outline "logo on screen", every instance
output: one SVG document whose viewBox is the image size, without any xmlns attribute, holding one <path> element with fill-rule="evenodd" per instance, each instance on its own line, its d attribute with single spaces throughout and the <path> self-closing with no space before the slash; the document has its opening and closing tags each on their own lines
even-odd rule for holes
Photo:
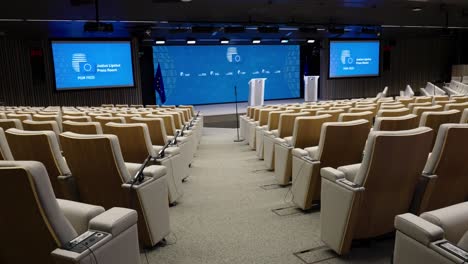
<svg viewBox="0 0 468 264">
<path fill-rule="evenodd" d="M 226 55 L 228 61 L 231 63 L 233 62 L 238 63 L 242 60 L 241 59 L 240 55 L 239 55 L 236 47 L 228 47 Z"/>
<path fill-rule="evenodd" d="M 72 56 L 72 68 L 73 68 L 75 72 L 79 73 L 82 72 L 86 73 L 90 73 L 94 72 L 94 68 L 92 64 L 88 63 L 86 54 L 82 53 L 74 53 Z"/>
<path fill-rule="evenodd" d="M 353 62 L 353 57 L 352 59 L 350 50 L 342 50 L 341 55 L 341 60 L 342 64 L 352 64 Z"/>
</svg>

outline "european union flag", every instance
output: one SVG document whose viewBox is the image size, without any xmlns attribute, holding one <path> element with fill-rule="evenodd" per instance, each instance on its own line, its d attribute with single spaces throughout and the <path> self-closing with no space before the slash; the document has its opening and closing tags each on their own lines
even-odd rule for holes
<svg viewBox="0 0 468 264">
<path fill-rule="evenodd" d="M 161 69 L 159 62 L 158 65 L 156 73 L 154 77 L 154 88 L 156 92 L 157 92 L 160 98 L 161 103 L 163 104 L 166 102 L 166 98 L 164 86 Z"/>
</svg>

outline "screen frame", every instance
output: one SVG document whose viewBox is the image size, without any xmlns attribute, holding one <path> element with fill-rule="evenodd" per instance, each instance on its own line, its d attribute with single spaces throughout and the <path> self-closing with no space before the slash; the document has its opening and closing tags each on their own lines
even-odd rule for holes
<svg viewBox="0 0 468 264">
<path fill-rule="evenodd" d="M 151 44 L 154 53 L 153 47 L 185 47 L 190 46 L 188 47 L 203 46 L 227 46 L 231 45 L 236 46 L 298 46 L 299 50 L 299 96 L 297 97 L 282 98 L 274 99 L 264 99 L 265 102 L 272 101 L 296 100 L 305 98 L 304 91 L 305 88 L 303 82 L 304 76 L 302 70 L 303 65 L 302 57 L 303 53 L 301 47 L 303 46 L 302 44 L 294 43 L 281 44 L 277 43 L 273 44 L 270 43 L 252 44 L 253 43 L 245 44 L 232 43 L 228 44 L 199 44 L 193 45 L 175 44 L 171 44 L 165 43 L 167 44 Z M 206 103 L 200 104 L 194 103 L 190 104 L 196 106 L 207 105 L 215 105 L 226 104 L 241 103 L 245 103 L 249 101 L 247 100 L 245 101 L 234 101 L 226 102 L 210 103 Z M 156 102 L 159 97 L 159 95 L 156 95 Z"/>
<path fill-rule="evenodd" d="M 328 41 L 328 54 L 327 61 L 328 59 L 327 72 L 327 78 L 328 80 L 345 79 L 350 79 L 371 78 L 377 78 L 381 77 L 382 71 L 382 40 L 379 38 L 330 38 Z M 330 45 L 331 47 L 331 42 L 348 42 L 350 41 L 371 41 L 378 42 L 379 44 L 379 68 L 378 66 L 379 71 L 377 75 L 352 76 L 335 77 L 331 77 L 330 74 L 330 62 L 331 50 Z"/>
<path fill-rule="evenodd" d="M 132 89 L 137 87 L 136 83 L 135 68 L 136 59 L 135 54 L 135 46 L 132 39 L 128 38 L 114 38 L 110 39 L 106 38 L 54 38 L 49 40 L 49 50 L 51 58 L 51 65 L 53 74 L 52 81 L 54 89 L 54 92 L 59 92 L 57 93 L 72 91 L 94 91 L 98 90 L 119 89 Z M 98 43 L 113 42 L 128 42 L 130 46 L 131 57 L 133 86 L 116 86 L 100 87 L 78 88 L 65 88 L 59 89 L 57 88 L 55 70 L 55 64 L 53 51 L 52 44 L 55 42 L 94 42 Z"/>
</svg>

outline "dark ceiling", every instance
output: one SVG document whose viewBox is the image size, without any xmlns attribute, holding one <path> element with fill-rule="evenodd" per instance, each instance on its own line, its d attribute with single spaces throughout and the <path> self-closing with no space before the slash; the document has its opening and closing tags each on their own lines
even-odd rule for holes
<svg viewBox="0 0 468 264">
<path fill-rule="evenodd" d="M 345 25 L 383 26 L 384 30 L 399 28 L 407 29 L 422 28 L 426 30 L 440 30 L 445 27 L 456 28 L 468 28 L 468 0 L 298 0 L 193 0 L 189 2 L 170 0 L 98 0 L 99 20 L 114 24 L 114 33 L 83 33 L 83 23 L 96 19 L 94 0 L 26 0 L 0 1 L 0 35 L 27 36 L 46 35 L 50 37 L 127 37 L 135 34 L 144 37 L 147 31 L 149 40 L 161 37 L 182 40 L 190 36 L 208 39 L 218 39 L 225 36 L 222 27 L 229 25 L 247 25 L 247 33 L 238 35 L 228 35 L 232 39 L 258 36 L 264 38 L 277 39 L 281 37 L 306 38 L 310 35 L 325 34 L 321 32 L 299 32 L 296 28 L 307 26 L 326 30 L 332 25 L 338 26 Z M 208 34 L 195 34 L 190 31 L 191 26 L 203 26 L 214 22 L 218 28 Z M 256 26 L 269 25 L 277 24 L 281 30 L 277 33 L 260 34 L 256 30 Z M 416 13 L 415 8 L 422 9 Z"/>
</svg>

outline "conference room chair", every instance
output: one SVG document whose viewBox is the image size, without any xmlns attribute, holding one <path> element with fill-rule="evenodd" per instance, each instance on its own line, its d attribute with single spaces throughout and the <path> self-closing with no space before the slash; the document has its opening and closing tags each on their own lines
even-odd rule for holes
<svg viewBox="0 0 468 264">
<path fill-rule="evenodd" d="M 248 107 L 247 106 L 245 115 L 241 115 L 239 121 L 239 134 L 240 139 L 246 141 L 248 137 L 247 134 L 247 123 L 250 121 L 251 117 L 252 107 Z"/>
<path fill-rule="evenodd" d="M 464 102 L 466 103 L 453 103 L 447 104 L 444 106 L 444 110 L 454 110 L 452 109 L 459 110 L 461 112 L 462 112 L 466 109 L 468 109 L 468 102 Z"/>
<path fill-rule="evenodd" d="M 36 111 L 26 110 L 20 110 L 15 112 L 17 113 L 15 114 L 26 114 L 33 115 L 37 113 Z"/>
<path fill-rule="evenodd" d="M 344 114 L 345 113 L 349 112 L 349 108 L 350 109 L 353 107 L 350 105 L 336 105 L 334 106 L 329 108 L 329 110 L 343 110 Z"/>
<path fill-rule="evenodd" d="M 428 112 L 443 111 L 443 107 L 439 105 L 434 105 L 430 106 L 420 106 L 414 107 L 411 113 L 417 115 L 418 117 L 418 122 L 420 121 L 421 117 L 424 112 Z"/>
<path fill-rule="evenodd" d="M 103 134 L 101 123 L 97 122 L 77 122 L 68 120 L 63 122 L 63 132 L 72 132 L 80 134 Z"/>
<path fill-rule="evenodd" d="M 256 144 L 257 138 L 257 130 L 260 129 L 264 129 L 268 122 L 269 113 L 275 110 L 274 108 L 267 107 L 259 109 L 255 109 L 254 118 L 252 121 L 248 122 L 248 128 L 246 128 L 250 131 L 248 132 L 249 138 L 247 139 L 251 150 L 256 150 L 257 142 Z"/>
<path fill-rule="evenodd" d="M 432 140 L 433 146 L 436 140 L 437 135 L 439 130 L 439 127 L 443 124 L 451 123 L 454 124 L 458 124 L 461 117 L 461 112 L 457 110 L 447 110 L 449 111 L 428 112 L 424 112 L 421 117 L 419 122 L 419 126 L 423 126 L 428 127 L 433 129 L 435 133 Z"/>
<path fill-rule="evenodd" d="M 23 129 L 23 125 L 21 121 L 22 120 L 16 119 L 0 119 L 0 128 L 1 128 L 5 131 L 10 128 L 12 128 Z"/>
<path fill-rule="evenodd" d="M 23 122 L 23 128 L 24 130 L 33 131 L 52 131 L 58 137 L 61 132 L 61 131 L 56 121 L 40 121 L 26 120 L 24 121 Z"/>
<path fill-rule="evenodd" d="M 328 110 L 321 110 L 316 112 L 316 115 L 323 115 L 327 114 L 331 115 L 331 119 L 330 122 L 334 122 L 338 121 L 339 116 L 341 113 L 345 113 L 346 112 L 342 109 L 339 109 L 331 110 L 331 108 Z"/>
<path fill-rule="evenodd" d="M 119 264 L 140 263 L 140 257 L 137 232 L 137 215 L 135 211 L 122 208 L 112 208 L 106 211 L 101 206 L 97 206 L 65 200 L 57 199 L 51 187 L 46 169 L 41 163 L 32 161 L 0 161 L 0 177 L 4 182 L 8 182 L 8 186 L 0 194 L 0 199 L 13 202 L 5 202 L 0 205 L 0 209 L 4 215 L 9 216 L 1 219 L 0 232 L 8 243 L 4 243 L 0 249 L 0 258 L 3 263 L 15 263 L 19 264 L 40 263 L 46 264 L 59 263 L 70 263 L 84 264 L 96 262 L 103 264 Z M 89 238 L 101 240 L 80 252 L 75 251 L 78 247 L 69 250 L 65 248 L 73 239 L 89 231 L 93 236 Z"/>
<path fill-rule="evenodd" d="M 97 116 L 93 118 L 95 122 L 99 122 L 100 123 L 103 130 L 104 133 L 105 131 L 105 124 L 110 122 L 117 123 L 126 123 L 126 121 L 124 117 L 117 117 L 101 116 Z"/>
<path fill-rule="evenodd" d="M 375 119 L 374 125 L 372 129 L 374 131 L 394 131 L 407 130 L 414 129 L 418 127 L 418 123 L 417 116 L 412 114 L 407 115 L 395 117 L 379 117 Z"/>
<path fill-rule="evenodd" d="M 144 105 L 140 104 L 131 104 L 130 107 L 133 108 L 144 108 Z"/>
<path fill-rule="evenodd" d="M 245 143 L 250 146 L 250 142 L 254 136 L 254 135 L 250 134 L 252 133 L 252 123 L 257 122 L 259 118 L 260 109 L 264 108 L 262 107 L 258 106 L 249 109 L 250 112 L 248 117 L 244 120 L 244 129 Z"/>
<path fill-rule="evenodd" d="M 14 160 L 7 140 L 3 128 L 0 128 L 0 160 Z"/>
<path fill-rule="evenodd" d="M 115 104 L 115 107 L 118 108 L 127 108 L 130 106 L 127 104 Z"/>
<path fill-rule="evenodd" d="M 89 116 L 84 116 L 86 115 L 80 116 L 75 115 L 77 116 L 64 115 L 63 117 L 62 115 L 62 122 L 66 121 L 81 122 L 92 122 L 92 118 Z"/>
<path fill-rule="evenodd" d="M 431 264 L 443 264 L 466 263 L 466 257 L 462 257 L 463 254 L 468 254 L 468 202 L 464 202 L 421 214 L 419 217 L 409 213 L 398 215 L 395 219 L 396 236 L 393 257 L 393 263 L 406 264 L 420 263 Z"/>
<path fill-rule="evenodd" d="M 86 135 L 67 132 L 61 134 L 61 139 L 67 162 L 74 176 L 80 195 L 81 202 L 101 205 L 105 208 L 120 207 L 135 209 L 138 214 L 138 231 L 140 243 L 145 247 L 152 247 L 170 233 L 168 199 L 168 192 L 166 170 L 163 166 L 149 166 L 143 171 L 144 179 L 141 183 L 132 184 L 134 177 L 138 172 L 126 166 L 119 145 L 119 141 L 116 135 Z"/>
<path fill-rule="evenodd" d="M 468 154 L 468 124 L 442 124 L 439 129 L 435 145 L 423 171 L 418 189 L 419 189 L 418 195 L 415 199 L 414 209 L 418 214 L 423 212 L 437 209 L 458 203 L 464 202 L 468 200 L 468 189 L 465 187 L 468 186 L 468 165 L 466 161 Z"/>
<path fill-rule="evenodd" d="M 412 130 L 398 131 L 374 131 L 370 133 L 365 148 L 362 163 L 349 165 L 336 168 L 328 167 L 321 169 L 321 226 L 320 230 L 322 241 L 339 255 L 345 255 L 349 253 L 352 241 L 356 239 L 366 239 L 379 236 L 394 231 L 393 221 L 395 216 L 409 211 L 414 191 L 430 151 L 430 142 L 433 132 L 430 128 L 420 127 Z"/>
<path fill-rule="evenodd" d="M 7 114 L 7 119 L 17 119 L 21 121 L 21 122 L 25 120 L 32 120 L 32 115 L 30 114 L 17 114 L 9 113 L 11 114 Z"/>
<path fill-rule="evenodd" d="M 468 102 L 468 96 L 463 96 L 461 97 L 451 97 L 451 100 L 453 100 L 457 102 L 458 103 L 463 103 Z"/>
<path fill-rule="evenodd" d="M 6 138 L 10 147 L 14 160 L 26 160 L 37 161 L 43 163 L 47 170 L 52 186 L 57 197 L 72 200 L 77 200 L 78 196 L 74 180 L 63 156 L 62 155 L 57 137 L 55 133 L 51 131 L 30 131 L 14 129 L 10 129 L 5 132 Z"/>
<path fill-rule="evenodd" d="M 436 96 L 432 96 L 433 100 L 432 102 L 435 104 L 437 104 L 437 102 L 442 101 L 447 101 L 451 98 L 447 95 L 434 95 Z"/>
<path fill-rule="evenodd" d="M 320 199 L 320 192 L 321 184 L 320 169 L 323 167 L 337 167 L 349 164 L 354 164 L 361 162 L 364 147 L 369 131 L 369 121 L 365 120 L 356 120 L 344 122 L 328 122 L 323 124 L 318 132 L 320 135 L 320 140 L 316 146 L 305 148 L 294 148 L 292 151 L 292 185 L 291 190 L 294 204 L 303 210 L 311 209 L 314 203 L 318 203 Z M 359 168 L 355 165 L 351 168 Z"/>
<path fill-rule="evenodd" d="M 146 105 L 146 109 L 147 108 L 157 109 L 158 107 L 158 105 Z"/>
<path fill-rule="evenodd" d="M 141 114 L 117 114 L 116 117 L 123 117 L 125 119 L 125 123 L 129 123 L 131 118 L 134 117 L 141 117 Z"/>
<path fill-rule="evenodd" d="M 114 108 L 114 104 L 102 104 L 101 107 L 106 108 Z"/>
<path fill-rule="evenodd" d="M 171 115 L 173 118 L 174 122 L 175 133 L 179 133 L 180 135 L 184 137 L 185 141 L 186 148 L 190 149 L 189 154 L 189 159 L 190 163 L 191 163 L 195 154 L 198 140 L 195 137 L 192 130 L 188 130 L 186 126 L 185 129 L 182 120 L 182 116 L 183 114 L 178 112 L 172 111 L 167 111 L 163 113 L 165 114 L 163 115 Z M 147 115 L 150 116 L 152 115 Z"/>
<path fill-rule="evenodd" d="M 404 116 L 410 114 L 410 110 L 407 108 L 400 108 L 398 109 L 387 109 L 379 110 L 377 113 L 376 118 L 383 117 L 393 117 Z"/>
<path fill-rule="evenodd" d="M 88 112 L 87 115 L 91 117 L 93 121 L 96 121 L 96 118 L 99 117 L 112 117 L 114 116 L 110 113 L 98 112 Z"/>
<path fill-rule="evenodd" d="M 267 136 L 272 136 L 273 134 L 272 130 L 273 131 L 278 129 L 279 123 L 280 115 L 284 113 L 293 113 L 293 111 L 291 110 L 286 110 L 276 111 L 276 110 L 268 113 L 268 119 L 266 127 L 257 127 L 256 132 L 257 133 L 256 138 L 256 154 L 259 159 L 262 160 L 264 159 L 264 137 Z"/>
<path fill-rule="evenodd" d="M 56 114 L 50 115 L 36 114 L 32 116 L 32 120 L 35 121 L 55 121 L 57 124 L 60 131 L 62 131 L 62 119 L 60 115 Z"/>
<path fill-rule="evenodd" d="M 308 114 L 304 112 L 294 113 L 284 113 L 280 114 L 279 120 L 278 129 L 270 131 L 272 133 L 264 133 L 264 161 L 265 165 L 268 170 L 274 170 L 275 166 L 274 161 L 275 163 L 275 149 L 276 139 L 279 138 L 292 137 L 293 133 L 295 118 L 302 116 L 308 116 Z M 292 109 L 288 111 L 293 111 Z"/>
<path fill-rule="evenodd" d="M 415 103 L 431 103 L 432 105 L 432 99 L 433 101 L 432 97 L 428 96 L 417 96 L 419 97 L 415 97 Z"/>
<path fill-rule="evenodd" d="M 164 152 L 164 156 L 158 156 L 159 153 L 163 148 L 166 143 L 159 145 L 153 144 L 151 139 L 150 132 L 155 131 L 149 129 L 147 124 L 143 122 L 138 123 L 125 124 L 113 123 L 107 123 L 109 133 L 117 136 L 118 137 L 123 157 L 126 162 L 127 167 L 137 169 L 145 159 L 149 156 L 156 158 L 155 164 L 164 166 L 166 169 L 166 175 L 169 193 L 169 204 L 175 204 L 183 195 L 183 191 L 181 185 L 184 178 L 187 173 L 189 166 L 180 153 L 180 148 L 173 146 L 169 146 Z"/>
<path fill-rule="evenodd" d="M 393 104 L 384 104 L 380 105 L 380 110 L 388 110 L 397 109 L 406 108 L 406 106 L 402 104 L 399 103 L 395 104 L 391 103 Z"/>
<path fill-rule="evenodd" d="M 275 138 L 274 152 L 275 154 L 274 159 L 274 169 L 276 181 L 278 185 L 284 186 L 290 183 L 292 176 L 292 150 L 296 148 L 302 149 L 319 145 L 321 127 L 326 122 L 332 122 L 335 120 L 331 115 L 325 114 L 315 116 L 299 117 L 295 118 L 293 128 L 292 135 L 282 138 L 279 137 Z"/>
<path fill-rule="evenodd" d="M 86 116 L 86 113 L 81 111 L 63 111 L 63 117 L 68 116 L 75 116 L 79 117 L 82 116 Z"/>
<path fill-rule="evenodd" d="M 408 98 L 404 98 L 400 97 L 399 99 L 398 97 L 398 102 L 402 104 L 406 107 L 408 108 L 408 107 L 410 103 L 414 103 L 416 99 L 415 97 Z"/>
<path fill-rule="evenodd" d="M 342 113 L 339 115 L 338 122 L 345 122 L 363 119 L 363 120 L 367 120 L 369 123 L 368 122 L 369 129 L 372 127 L 374 116 L 373 112 L 369 111 L 363 111 L 365 112 L 346 113 Z"/>
<path fill-rule="evenodd" d="M 7 117 L 5 113 L 1 112 L 0 113 L 0 120 L 3 119 L 7 119 Z"/>
<path fill-rule="evenodd" d="M 468 109 L 465 109 L 462 114 L 462 116 L 460 122 L 460 123 L 464 124 L 462 123 L 468 123 Z M 1 119 L 0 121 L 0 126 L 1 124 Z"/>
<path fill-rule="evenodd" d="M 375 117 L 377 114 L 377 108 L 375 107 L 354 107 L 349 109 L 349 113 L 354 113 L 369 112 L 367 111 L 372 112 L 373 117 Z"/>
</svg>

